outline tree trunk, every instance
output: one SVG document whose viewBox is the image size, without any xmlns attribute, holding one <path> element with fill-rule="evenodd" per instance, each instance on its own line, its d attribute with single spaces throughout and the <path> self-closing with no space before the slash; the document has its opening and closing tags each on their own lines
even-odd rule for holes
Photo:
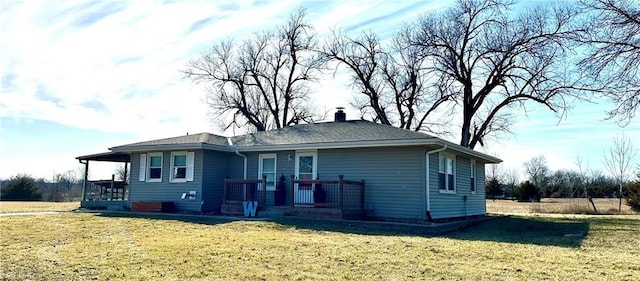
<svg viewBox="0 0 640 281">
<path fill-rule="evenodd" d="M 595 213 L 598 214 L 598 212 L 594 203 L 594 201 L 593 201 L 591 196 L 588 196 L 588 200 L 591 204 L 593 208 Z"/>
<path fill-rule="evenodd" d="M 622 198 L 623 187 L 621 183 L 619 186 L 619 210 L 617 211 L 621 212 Z"/>
</svg>

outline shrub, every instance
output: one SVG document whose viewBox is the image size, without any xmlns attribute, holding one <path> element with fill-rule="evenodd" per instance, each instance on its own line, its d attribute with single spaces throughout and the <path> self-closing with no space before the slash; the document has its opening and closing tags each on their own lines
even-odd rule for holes
<svg viewBox="0 0 640 281">
<path fill-rule="evenodd" d="M 38 201 L 42 200 L 42 193 L 36 185 L 35 181 L 32 177 L 22 174 L 13 177 L 1 188 L 0 195 L 0 200 L 17 201 Z"/>
<path fill-rule="evenodd" d="M 627 190 L 627 195 L 626 199 L 627 203 L 631 208 L 632 209 L 637 212 L 640 212 L 640 181 L 635 181 L 637 182 L 627 184 L 626 186 Z"/>
<path fill-rule="evenodd" d="M 540 200 L 540 195 L 538 190 L 535 185 L 534 185 L 529 181 L 525 181 L 518 186 L 516 190 L 515 195 L 518 201 L 523 202 L 539 202 Z"/>
</svg>

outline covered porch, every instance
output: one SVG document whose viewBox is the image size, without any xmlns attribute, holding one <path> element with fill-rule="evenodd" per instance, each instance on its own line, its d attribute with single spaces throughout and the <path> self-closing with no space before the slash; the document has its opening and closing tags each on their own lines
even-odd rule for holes
<svg viewBox="0 0 640 281">
<path fill-rule="evenodd" d="M 91 209 L 125 210 L 129 208 L 128 171 L 131 160 L 131 156 L 125 153 L 111 152 L 95 154 L 77 157 L 80 163 L 85 165 L 84 174 L 82 198 L 80 207 Z M 124 172 L 120 179 L 116 180 L 116 176 L 112 174 L 110 179 L 89 180 L 89 167 L 91 161 L 123 163 L 124 167 Z"/>
<path fill-rule="evenodd" d="M 257 207 L 258 214 L 274 214 L 288 216 L 294 216 L 324 218 L 353 219 L 360 219 L 366 217 L 364 200 L 365 192 L 364 180 L 359 181 L 347 180 L 342 175 L 337 180 L 310 180 L 296 179 L 293 175 L 288 185 L 281 181 L 276 185 L 276 189 L 271 191 L 266 189 L 266 178 L 242 180 L 236 179 L 226 179 L 224 185 L 224 196 L 221 213 L 228 215 L 245 215 L 243 202 L 250 201 L 258 202 Z"/>
</svg>

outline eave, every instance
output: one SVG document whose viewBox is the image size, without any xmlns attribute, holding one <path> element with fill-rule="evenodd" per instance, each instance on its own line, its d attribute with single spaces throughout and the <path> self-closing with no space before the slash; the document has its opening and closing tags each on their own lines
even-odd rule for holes
<svg viewBox="0 0 640 281">
<path fill-rule="evenodd" d="M 435 138 L 425 138 L 423 139 L 378 140 L 370 141 L 330 142 L 324 143 L 286 144 L 269 144 L 247 145 L 217 145 L 205 143 L 173 144 L 144 145 L 136 146 L 122 146 L 109 148 L 114 152 L 125 153 L 163 151 L 174 150 L 210 150 L 228 152 L 235 152 L 236 148 L 240 152 L 266 152 L 288 150 L 307 150 L 330 149 L 356 148 L 371 147 L 415 146 L 443 146 L 446 144 L 449 149 L 465 155 L 469 155 L 482 160 L 487 163 L 495 164 L 503 162 L 500 159 L 441 139 Z"/>
</svg>

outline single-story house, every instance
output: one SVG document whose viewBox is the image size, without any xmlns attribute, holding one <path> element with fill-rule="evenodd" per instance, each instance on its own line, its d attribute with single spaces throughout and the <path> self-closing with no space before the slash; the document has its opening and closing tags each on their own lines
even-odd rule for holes
<svg viewBox="0 0 640 281">
<path fill-rule="evenodd" d="M 130 179 L 123 181 L 110 180 L 86 182 L 82 207 L 122 207 L 142 210 L 144 202 L 163 202 L 180 212 L 243 213 L 243 201 L 257 201 L 258 213 L 278 211 L 301 214 L 319 210 L 345 218 L 365 216 L 374 219 L 409 220 L 415 221 L 481 215 L 485 215 L 485 164 L 501 163 L 499 159 L 424 133 L 407 130 L 362 120 L 347 120 L 344 112 L 339 110 L 333 122 L 301 124 L 280 129 L 229 137 L 206 133 L 193 134 L 134 143 L 112 147 L 109 152 L 76 157 L 88 167 L 90 161 L 108 161 L 125 163 L 125 170 L 130 166 Z"/>
</svg>

